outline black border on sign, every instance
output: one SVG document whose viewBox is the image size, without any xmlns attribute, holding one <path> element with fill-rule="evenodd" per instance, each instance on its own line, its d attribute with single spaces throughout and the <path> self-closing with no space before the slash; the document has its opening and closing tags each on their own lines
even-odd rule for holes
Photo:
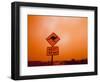
<svg viewBox="0 0 100 82">
<path fill-rule="evenodd" d="M 21 2 L 12 2 L 11 7 L 11 78 L 15 80 L 19 80 L 32 79 L 48 78 L 52 78 L 65 77 L 80 76 L 96 75 L 97 75 L 97 51 L 98 53 L 97 49 L 98 51 L 97 46 L 98 48 L 97 44 L 98 46 L 97 37 L 97 7 L 93 6 L 83 6 L 77 5 L 79 6 L 75 5 L 69 5 L 53 4 L 37 3 Z M 94 31 L 95 31 L 94 35 L 95 39 L 94 44 L 95 45 L 94 48 L 94 55 L 95 53 L 94 60 L 94 71 L 92 72 L 86 72 L 74 73 L 70 73 L 54 74 L 38 75 L 22 76 L 20 76 L 20 52 L 19 54 L 20 50 L 20 14 L 19 16 L 20 11 L 21 10 L 19 10 L 21 6 L 32 7 L 39 7 L 52 8 L 67 9 L 85 10 L 90 10 L 94 11 L 95 15 L 94 18 L 95 16 L 94 21 L 94 28 L 95 26 Z"/>
</svg>

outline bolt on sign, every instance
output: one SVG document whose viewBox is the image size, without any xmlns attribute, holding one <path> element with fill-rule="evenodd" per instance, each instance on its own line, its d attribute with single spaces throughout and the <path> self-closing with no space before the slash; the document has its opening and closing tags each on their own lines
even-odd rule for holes
<svg viewBox="0 0 100 82">
<path fill-rule="evenodd" d="M 47 56 L 55 55 L 59 55 L 59 47 L 58 46 L 54 46 L 52 47 L 47 47 Z"/>
<path fill-rule="evenodd" d="M 49 35 L 46 39 L 51 46 L 53 46 L 61 39 L 54 33 L 53 33 Z"/>
</svg>

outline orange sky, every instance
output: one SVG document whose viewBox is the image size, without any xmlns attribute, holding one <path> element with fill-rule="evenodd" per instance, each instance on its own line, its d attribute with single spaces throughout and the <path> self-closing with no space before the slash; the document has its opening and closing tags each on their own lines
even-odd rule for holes
<svg viewBox="0 0 100 82">
<path fill-rule="evenodd" d="M 46 40 L 47 37 L 53 32 L 57 34 L 60 38 L 60 39 L 56 45 L 54 45 L 59 47 L 59 54 L 58 56 L 54 56 L 54 61 L 60 60 L 59 61 L 65 60 L 76 59 L 78 59 L 87 58 L 88 54 L 87 53 L 87 21 L 88 21 L 87 17 L 69 17 L 65 16 L 67 17 L 49 16 L 41 16 L 29 15 L 28 18 L 28 61 L 50 61 L 51 59 L 51 57 L 46 55 L 46 48 L 49 46 L 51 46 Z"/>
</svg>

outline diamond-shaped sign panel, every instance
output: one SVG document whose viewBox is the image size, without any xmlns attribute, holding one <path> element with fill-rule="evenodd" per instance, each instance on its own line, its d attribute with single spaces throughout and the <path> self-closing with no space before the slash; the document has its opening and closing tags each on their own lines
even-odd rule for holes
<svg viewBox="0 0 100 82">
<path fill-rule="evenodd" d="M 54 33 L 53 33 L 49 35 L 46 39 L 51 46 L 53 46 L 61 39 Z"/>
</svg>

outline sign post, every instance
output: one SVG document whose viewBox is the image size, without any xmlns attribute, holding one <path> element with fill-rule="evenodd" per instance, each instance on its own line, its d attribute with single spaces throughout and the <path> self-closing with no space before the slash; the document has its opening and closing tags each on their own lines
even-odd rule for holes
<svg viewBox="0 0 100 82">
<path fill-rule="evenodd" d="M 59 47 L 57 46 L 53 46 L 51 47 L 47 47 L 47 56 L 51 56 L 51 65 L 53 65 L 53 56 L 59 55 Z"/>
<path fill-rule="evenodd" d="M 54 33 L 53 33 L 46 38 L 46 39 L 51 46 L 52 47 L 47 47 L 47 56 L 51 56 L 51 65 L 53 65 L 53 56 L 58 55 L 59 55 L 59 47 L 57 46 L 53 46 L 61 39 Z"/>
<path fill-rule="evenodd" d="M 53 55 L 51 55 L 51 65 L 53 65 Z"/>
</svg>

